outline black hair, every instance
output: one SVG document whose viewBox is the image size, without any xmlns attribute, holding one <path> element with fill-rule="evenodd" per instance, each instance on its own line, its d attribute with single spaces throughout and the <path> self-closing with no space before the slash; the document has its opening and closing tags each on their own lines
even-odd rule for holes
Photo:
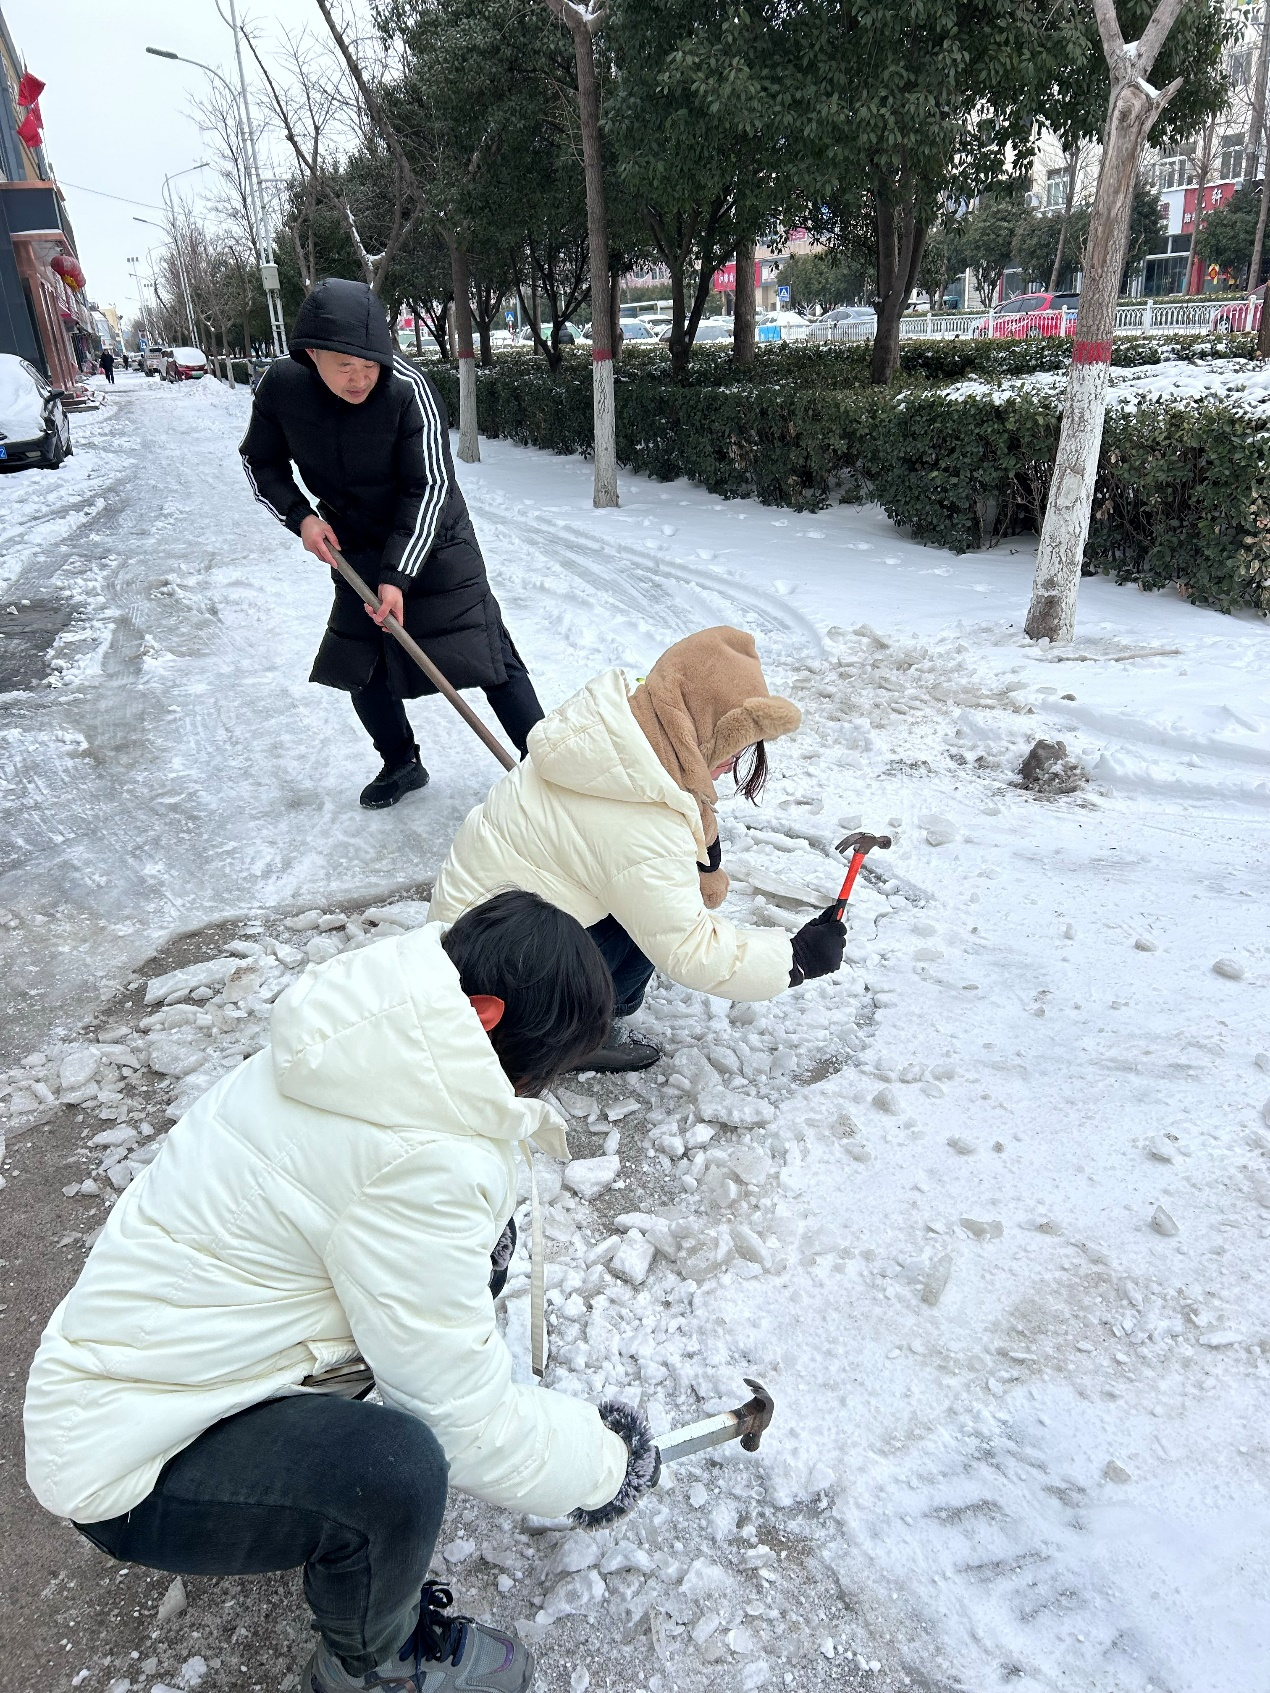
<svg viewBox="0 0 1270 1693">
<path fill-rule="evenodd" d="M 490 1039 L 507 1077 L 522 1095 L 537 1095 L 606 1040 L 615 1008 L 611 975 L 594 941 L 578 921 L 532 892 L 512 889 L 495 895 L 458 918 L 441 943 L 458 972 L 464 994 L 496 996 L 505 1003 L 503 1018 L 490 1032 Z"/>
<path fill-rule="evenodd" d="M 757 804 L 765 788 L 769 774 L 765 743 L 761 738 L 748 750 L 750 760 L 748 770 L 743 779 L 741 772 L 741 760 L 747 755 L 741 754 L 733 765 L 734 782 L 738 791 L 750 802 Z"/>
</svg>

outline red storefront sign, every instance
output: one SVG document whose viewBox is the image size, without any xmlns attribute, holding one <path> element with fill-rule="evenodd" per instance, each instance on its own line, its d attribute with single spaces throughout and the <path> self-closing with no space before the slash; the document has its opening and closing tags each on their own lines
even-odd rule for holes
<svg viewBox="0 0 1270 1693">
<path fill-rule="evenodd" d="M 736 287 L 736 263 L 732 261 L 722 266 L 713 273 L 712 288 L 717 292 L 733 292 Z M 755 288 L 762 286 L 762 260 L 755 260 Z"/>
<path fill-rule="evenodd" d="M 1205 214 L 1214 210 L 1226 203 L 1236 192 L 1238 185 L 1232 182 L 1207 186 L 1204 191 L 1203 209 Z M 1184 200 L 1181 227 L 1183 233 L 1190 233 L 1193 226 L 1199 191 L 1197 187 L 1186 190 Z"/>
</svg>

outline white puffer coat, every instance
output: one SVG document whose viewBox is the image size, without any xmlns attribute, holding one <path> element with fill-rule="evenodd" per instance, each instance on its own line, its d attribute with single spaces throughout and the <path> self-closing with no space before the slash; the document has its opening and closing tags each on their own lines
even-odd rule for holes
<svg viewBox="0 0 1270 1693">
<path fill-rule="evenodd" d="M 732 1000 L 768 1000 L 790 987 L 791 939 L 783 930 L 740 927 L 704 907 L 697 866 L 707 858 L 699 806 L 666 772 L 631 711 L 627 677 L 617 668 L 599 676 L 532 729 L 527 759 L 503 778 L 464 820 L 436 882 L 431 910 L 434 919 L 447 923 L 498 891 L 512 886 L 537 893 L 589 926 L 612 914 L 659 969 L 681 985 Z"/>
<path fill-rule="evenodd" d="M 514 1382 L 488 1289 L 491 1251 L 515 1205 L 517 1142 L 561 1136 L 561 1122 L 544 1103 L 516 1098 L 440 944 L 440 930 L 430 927 L 343 956 L 308 972 L 274 1007 L 271 1044 L 206 1093 L 172 1131 L 160 1155 L 121 1195 L 75 1286 L 49 1321 L 31 1371 L 25 1413 L 28 1481 L 38 1500 L 53 1513 L 88 1523 L 121 1514 L 147 1497 L 163 1464 L 215 1421 L 263 1400 L 297 1390 L 304 1377 L 362 1354 L 388 1404 L 419 1416 L 435 1433 L 449 1461 L 451 1485 L 503 1506 L 550 1516 L 610 1501 L 625 1478 L 627 1448 L 586 1402 Z"/>
</svg>

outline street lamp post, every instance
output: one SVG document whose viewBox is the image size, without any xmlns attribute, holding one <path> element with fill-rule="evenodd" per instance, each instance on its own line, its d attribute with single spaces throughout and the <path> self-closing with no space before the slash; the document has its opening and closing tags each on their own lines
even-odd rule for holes
<svg viewBox="0 0 1270 1693">
<path fill-rule="evenodd" d="M 191 65 L 204 71 L 228 90 L 238 111 L 245 154 L 245 174 L 247 179 L 253 237 L 269 316 L 274 353 L 280 357 L 286 354 L 286 335 L 281 303 L 279 278 L 264 187 L 260 172 L 240 44 L 236 8 L 231 0 L 231 15 L 239 76 L 239 87 L 237 91 L 224 75 L 210 66 L 170 50 L 147 46 L 145 50 L 150 55 Z"/>
</svg>

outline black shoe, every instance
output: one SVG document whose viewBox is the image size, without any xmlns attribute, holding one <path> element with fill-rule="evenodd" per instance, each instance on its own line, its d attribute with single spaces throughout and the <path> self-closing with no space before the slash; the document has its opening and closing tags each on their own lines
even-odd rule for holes
<svg viewBox="0 0 1270 1693">
<path fill-rule="evenodd" d="M 576 1072 L 589 1071 L 609 1073 L 633 1073 L 648 1069 L 661 1059 L 662 1053 L 658 1046 L 631 1034 L 616 1022 L 606 1042 L 573 1067 Z"/>
<path fill-rule="evenodd" d="M 393 806 L 406 794 L 424 788 L 430 780 L 428 770 L 422 765 L 417 746 L 407 761 L 392 765 L 385 762 L 378 776 L 361 791 L 360 806 L 369 809 L 381 809 Z"/>
</svg>

